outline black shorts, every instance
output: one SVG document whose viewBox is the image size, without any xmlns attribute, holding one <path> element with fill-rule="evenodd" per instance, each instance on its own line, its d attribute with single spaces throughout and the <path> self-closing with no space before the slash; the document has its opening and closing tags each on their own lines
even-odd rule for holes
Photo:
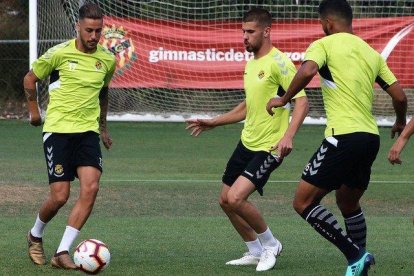
<svg viewBox="0 0 414 276">
<path fill-rule="evenodd" d="M 379 150 L 380 142 L 380 136 L 363 132 L 354 133 L 329 137 L 323 140 L 321 146 L 315 153 L 310 160 L 302 174 L 302 179 L 313 185 L 330 191 L 338 189 L 343 184 L 351 188 L 367 189 L 371 173 L 371 168 Z"/>
<path fill-rule="evenodd" d="M 95 167 L 102 172 L 102 155 L 99 142 L 100 142 L 99 135 L 95 132 L 89 131 L 84 133 L 43 133 L 43 144 L 47 167 L 49 182 L 50 183 L 61 181 L 73 181 L 77 173 L 76 171 L 78 166 L 91 166 Z"/>
<path fill-rule="evenodd" d="M 222 178 L 223 183 L 231 187 L 238 177 L 242 175 L 251 181 L 255 186 L 260 195 L 263 195 L 263 188 L 271 174 L 282 162 L 279 158 L 265 151 L 252 151 L 246 148 L 240 140 L 228 162 Z"/>
</svg>

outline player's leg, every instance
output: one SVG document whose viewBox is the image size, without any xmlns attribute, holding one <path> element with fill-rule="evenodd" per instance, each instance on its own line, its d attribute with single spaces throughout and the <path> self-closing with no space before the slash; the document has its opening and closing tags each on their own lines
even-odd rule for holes
<svg viewBox="0 0 414 276">
<path fill-rule="evenodd" d="M 242 238 L 248 248 L 248 252 L 247 252 L 239 259 L 232 260 L 226 263 L 228 265 L 257 265 L 259 261 L 263 249 L 262 245 L 259 240 L 256 233 L 245 220 L 236 213 L 229 205 L 227 196 L 230 189 L 230 186 L 223 184 L 220 196 L 219 203 L 222 209 L 225 213 L 229 219 L 235 229 Z"/>
<path fill-rule="evenodd" d="M 296 211 L 303 218 L 321 235 L 337 247 L 345 256 L 350 264 L 361 258 L 364 252 L 358 247 L 341 227 L 333 214 L 325 207 L 320 202 L 323 197 L 331 191 L 340 188 L 341 184 L 344 180 L 347 173 L 353 161 L 349 153 L 350 151 L 347 135 L 340 135 L 342 136 L 330 137 L 324 140 L 319 148 L 314 154 L 310 160 L 302 175 L 302 179 L 299 184 L 296 191 L 293 206 Z"/>
<path fill-rule="evenodd" d="M 39 211 L 39 215 L 38 216 L 42 223 L 47 224 L 58 212 L 60 208 L 64 206 L 69 198 L 70 192 L 70 181 L 61 181 L 59 182 L 55 182 L 50 184 L 50 192 L 47 198 L 43 203 Z M 37 237 L 42 237 L 44 228 L 39 229 L 36 226 L 32 228 L 32 234 Z"/>
<path fill-rule="evenodd" d="M 47 224 L 57 213 L 60 208 L 66 203 L 69 196 L 69 191 L 70 183 L 68 180 L 63 182 L 56 182 L 50 184 L 50 192 L 47 198 L 43 203 L 40 209 L 33 227 L 31 229 L 28 234 L 28 239 L 29 255 L 33 262 L 36 264 L 42 265 L 46 263 L 46 260 L 43 247 L 43 238 L 44 230 Z"/>
<path fill-rule="evenodd" d="M 344 185 L 339 188 L 336 193 L 336 198 L 337 204 L 341 211 L 345 219 L 346 230 L 356 244 L 362 248 L 366 248 L 366 239 L 367 229 L 364 214 L 361 209 L 360 200 L 368 186 L 371 173 L 371 168 L 379 150 L 379 136 L 367 133 L 359 133 L 357 134 L 353 134 L 350 138 L 350 142 L 353 146 L 352 155 L 353 162 L 349 173 Z"/>
<path fill-rule="evenodd" d="M 259 271 L 264 271 L 273 268 L 276 262 L 276 258 L 280 253 L 282 247 L 279 241 L 275 239 L 271 231 L 267 225 L 261 213 L 257 207 L 248 200 L 248 197 L 256 190 L 256 186 L 248 179 L 244 176 L 240 176 L 228 191 L 227 196 L 228 205 L 232 211 L 246 223 L 250 229 L 252 229 L 257 235 L 258 239 L 263 247 L 263 251 L 261 252 L 259 261 L 256 270 Z"/>
<path fill-rule="evenodd" d="M 240 264 L 240 261 L 245 259 L 246 255 L 250 258 L 250 256 L 257 256 L 259 252 L 263 251 L 262 245 L 274 245 L 270 242 L 275 240 L 271 232 L 267 227 L 260 213 L 254 205 L 247 201 L 248 196 L 257 189 L 262 195 L 262 189 L 270 174 L 277 166 L 274 157 L 269 156 L 266 152 L 262 153 L 259 162 L 257 159 L 258 152 L 251 151 L 246 148 L 240 141 L 228 162 L 222 179 L 224 183 L 220 198 L 220 205 L 231 221 L 233 225 L 241 236 L 250 250 L 243 258 L 229 262 L 229 264 Z M 270 164 L 266 163 L 264 168 L 257 175 L 262 181 L 257 185 L 253 184 L 246 176 L 241 177 L 249 167 L 254 167 L 253 173 L 260 168 L 266 158 L 271 158 Z M 252 226 L 246 220 L 246 218 L 239 213 L 242 208 L 246 213 L 253 212 L 258 221 L 254 221 Z M 237 189 L 232 187 L 236 185 L 239 186 Z M 256 258 L 252 263 L 258 262 Z M 254 177 L 251 173 L 248 177 Z M 242 202 L 243 207 L 238 206 Z M 262 221 L 261 225 L 259 221 Z M 258 235 L 256 231 L 259 231 Z"/>
<path fill-rule="evenodd" d="M 355 153 L 355 145 L 359 143 L 359 136 L 353 133 L 333 137 L 329 137 L 323 141 L 321 146 L 311 159 L 303 173 L 301 181 L 297 189 L 293 205 L 296 211 L 323 236 L 337 247 L 344 254 L 350 265 L 364 257 L 365 250 L 354 243 L 350 236 L 341 229 L 337 220 L 330 211 L 320 204 L 321 199 L 328 191 L 340 189 L 342 183 L 348 184 L 351 178 L 355 173 L 353 169 L 356 162 Z"/>
<path fill-rule="evenodd" d="M 56 215 L 58 211 L 68 200 L 70 192 L 70 181 L 74 180 L 74 175 L 71 169 L 70 163 L 68 161 L 71 149 L 69 145 L 69 135 L 50 133 L 43 133 L 43 144 L 48 173 L 50 191 L 47 198 L 41 206 L 33 227 L 29 231 L 27 239 L 29 256 L 35 264 L 45 264 L 46 262 L 43 246 L 43 234 L 48 222 Z"/>
<path fill-rule="evenodd" d="M 345 226 L 347 233 L 356 244 L 361 248 L 366 248 L 366 238 L 367 230 L 365 218 L 360 205 L 359 201 L 363 194 L 364 194 L 365 190 L 351 188 L 343 184 L 336 192 L 336 201 L 339 208 L 344 218 Z"/>
<path fill-rule="evenodd" d="M 298 187 L 294 202 L 294 208 L 318 233 L 332 243 L 344 254 L 347 259 L 349 264 L 347 268 L 346 275 L 366 275 L 367 271 L 371 265 L 375 263 L 374 257 L 364 249 L 360 249 L 357 245 L 353 243 L 352 239 L 342 230 L 333 214 L 323 206 L 317 203 L 320 196 L 325 191 L 314 191 L 316 187 L 302 180 Z M 315 200 L 311 200 L 311 193 L 315 196 Z M 309 205 L 304 202 L 313 202 Z"/>
<path fill-rule="evenodd" d="M 51 262 L 54 267 L 66 269 L 76 269 L 76 266 L 69 255 L 69 250 L 79 234 L 81 229 L 86 222 L 90 215 L 99 189 L 99 182 L 101 171 L 94 167 L 90 166 L 81 166 L 83 167 L 78 167 L 77 172 L 80 184 L 80 194 L 69 216 L 67 225 L 58 248 Z"/>
<path fill-rule="evenodd" d="M 302 179 L 299 184 L 296 191 L 293 206 L 297 213 L 304 219 L 321 235 L 336 246 L 345 256 L 350 263 L 351 263 L 360 258 L 360 250 L 358 246 L 354 244 L 347 234 L 343 231 L 334 215 L 325 207 L 320 204 L 321 199 L 330 191 L 319 188 L 307 182 Z"/>
<path fill-rule="evenodd" d="M 75 139 L 73 140 L 77 145 L 73 155 L 73 166 L 76 167 L 76 174 L 79 179 L 80 185 L 80 194 L 72 209 L 68 219 L 68 223 L 65 230 L 59 246 L 52 260 L 52 264 L 56 267 L 67 269 L 76 269 L 76 267 L 69 255 L 69 250 L 92 211 L 99 188 L 99 182 L 102 170 L 101 164 L 102 160 L 102 156 L 99 144 L 99 137 L 97 133 L 91 132 L 86 132 L 88 133 L 77 134 Z"/>
<path fill-rule="evenodd" d="M 228 217 L 230 221 L 236 230 L 245 242 L 249 242 L 253 241 L 257 239 L 257 235 L 256 233 L 245 220 L 238 215 L 230 206 L 228 200 L 228 193 L 231 187 L 227 185 L 223 184 L 222 189 L 220 196 L 219 203 L 222 209 Z M 259 256 L 261 252 L 261 250 L 260 249 Z"/>
<path fill-rule="evenodd" d="M 244 176 L 240 176 L 236 181 L 230 188 L 227 194 L 227 201 L 228 205 L 232 211 L 242 218 L 256 233 L 262 233 L 268 229 L 263 217 L 257 207 L 252 204 L 248 199 L 248 198 L 256 189 L 255 185 L 248 179 Z"/>
<path fill-rule="evenodd" d="M 257 236 L 263 247 L 263 251 L 259 262 L 256 268 L 257 271 L 265 271 L 273 268 L 276 263 L 276 258 L 282 250 L 282 244 L 276 239 L 266 223 L 261 213 L 247 198 L 256 190 L 263 196 L 263 189 L 270 175 L 281 163 L 279 159 L 267 152 L 261 151 L 257 152 L 252 152 L 253 156 L 243 171 L 229 191 L 228 196 L 228 200 L 234 211 L 248 223 L 251 228 L 257 233 Z"/>
<path fill-rule="evenodd" d="M 378 135 L 367 133 L 354 133 L 348 137 L 348 142 L 351 146 L 349 147 L 353 162 L 351 164 L 349 172 L 345 177 L 345 183 L 336 192 L 337 203 L 345 219 L 346 228 L 348 233 L 353 240 L 361 249 L 365 254 L 358 260 L 348 266 L 347 274 L 352 275 L 353 271 L 358 270 L 363 272 L 361 274 L 366 275 L 371 265 L 375 264 L 374 256 L 370 252 L 365 252 L 367 228 L 364 216 L 360 206 L 360 199 L 368 187 L 371 173 L 371 168 L 379 150 L 380 141 Z"/>
<path fill-rule="evenodd" d="M 354 275 L 354 271 L 359 271 L 361 275 L 367 275 L 367 272 L 371 265 L 375 264 L 375 260 L 373 255 L 365 251 L 366 243 L 366 235 L 367 231 L 364 214 L 363 213 L 360 206 L 359 201 L 365 190 L 361 189 L 355 189 L 342 185 L 340 189 L 337 190 L 336 195 L 337 204 L 342 214 L 343 214 L 347 233 L 353 241 L 356 244 L 360 247 L 360 251 L 365 253 L 359 259 L 349 264 L 346 275 Z"/>
<path fill-rule="evenodd" d="M 51 265 L 54 267 L 68 269 L 76 269 L 76 267 L 69 255 L 69 252 L 63 252 L 58 249 L 55 253 L 51 260 Z M 55 183 L 50 186 L 54 186 L 57 188 L 58 186 L 62 186 L 62 187 L 59 192 L 55 193 L 60 195 L 58 201 L 63 207 L 64 203 L 62 203 L 67 201 L 69 197 L 70 184 L 68 181 L 64 186 L 63 183 Z M 65 197 L 64 194 L 60 192 L 64 190 L 67 192 Z M 45 208 L 46 210 L 50 210 L 52 209 L 50 206 Z M 68 234 L 66 229 L 64 236 Z"/>
<path fill-rule="evenodd" d="M 86 222 L 90 215 L 92 211 L 95 201 L 97 195 L 99 190 L 99 182 L 101 174 L 101 171 L 94 167 L 90 166 L 82 166 L 77 169 L 80 186 L 80 192 L 79 197 L 76 202 L 72 210 L 68 219 L 68 225 L 76 229 L 80 230 Z"/>
</svg>

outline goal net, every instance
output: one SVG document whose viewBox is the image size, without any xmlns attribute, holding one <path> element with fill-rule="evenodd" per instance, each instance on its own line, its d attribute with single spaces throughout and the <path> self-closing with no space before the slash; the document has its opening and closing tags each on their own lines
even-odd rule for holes
<svg viewBox="0 0 414 276">
<path fill-rule="evenodd" d="M 117 69 L 110 87 L 110 118 L 114 120 L 164 120 L 179 121 L 192 116 L 203 116 L 210 117 L 230 110 L 244 99 L 243 84 L 243 67 L 252 56 L 245 51 L 242 40 L 241 19 L 244 13 L 252 7 L 260 6 L 270 10 L 274 20 L 271 35 L 274 45 L 287 54 L 296 66 L 300 65 L 307 47 L 312 41 L 324 35 L 319 23 L 317 11 L 319 1 L 303 0 L 224 0 L 162 0 L 125 0 L 121 1 L 95 0 L 105 12 L 104 27 L 101 43 L 117 55 Z M 413 1 L 375 0 L 355 1 L 349 0 L 354 12 L 354 32 L 365 40 L 384 56 L 406 92 L 410 103 L 414 101 L 414 26 Z M 56 0 L 52 1 L 38 1 L 38 55 L 43 54 L 49 47 L 76 36 L 74 25 L 77 20 L 78 9 L 84 0 Z M 324 122 L 325 116 L 319 82 L 317 76 L 306 89 L 310 102 L 310 111 L 306 122 Z M 380 124 L 391 124 L 395 118 L 390 97 L 375 85 L 374 104 L 374 113 Z M 47 81 L 41 85 L 40 102 L 42 110 L 46 108 L 48 99 Z M 413 112 L 414 106 L 409 105 L 409 115 Z"/>
</svg>

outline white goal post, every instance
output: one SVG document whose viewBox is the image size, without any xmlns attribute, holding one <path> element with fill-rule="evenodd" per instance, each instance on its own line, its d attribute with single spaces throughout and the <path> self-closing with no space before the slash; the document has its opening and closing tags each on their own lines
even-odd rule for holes
<svg viewBox="0 0 414 276">
<path fill-rule="evenodd" d="M 241 20 L 243 13 L 252 7 L 260 6 L 269 10 L 274 18 L 271 36 L 274 45 L 287 54 L 298 67 L 308 45 L 314 40 L 323 36 L 317 15 L 318 0 L 184 0 L 125 0 L 121 1 L 99 0 L 87 0 L 98 3 L 104 11 L 104 28 L 101 43 L 117 55 L 117 70 L 110 87 L 110 120 L 173 121 L 182 121 L 186 118 L 197 116 L 211 117 L 231 109 L 244 99 L 243 84 L 243 70 L 245 62 L 252 56 L 245 51 L 242 43 Z M 354 32 L 365 40 L 384 56 L 404 88 L 409 100 L 409 116 L 413 113 L 414 85 L 414 1 L 377 0 L 349 0 L 354 12 Z M 30 0 L 30 45 L 31 62 L 53 45 L 75 37 L 75 25 L 79 7 L 85 0 L 64 0 L 42 1 Z M 395 121 L 391 98 L 378 87 L 374 87 L 374 113 L 380 125 L 390 125 Z M 310 112 L 305 122 L 324 124 L 325 118 L 318 78 L 315 78 L 306 90 L 310 101 Z M 47 80 L 39 86 L 39 102 L 42 110 L 46 108 L 48 100 Z"/>
</svg>

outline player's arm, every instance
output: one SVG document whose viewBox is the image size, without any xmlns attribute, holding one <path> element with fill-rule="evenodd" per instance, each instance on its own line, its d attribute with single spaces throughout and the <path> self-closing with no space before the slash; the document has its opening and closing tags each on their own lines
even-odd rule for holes
<svg viewBox="0 0 414 276">
<path fill-rule="evenodd" d="M 281 140 L 274 146 L 270 149 L 278 152 L 280 157 L 283 158 L 288 155 L 289 155 L 293 148 L 293 140 L 299 128 L 302 124 L 309 111 L 309 106 L 307 96 L 303 96 L 293 99 L 295 103 L 294 108 L 292 114 L 292 118 L 289 124 L 288 128 L 285 133 Z"/>
<path fill-rule="evenodd" d="M 391 148 L 388 155 L 388 159 L 391 164 L 401 164 L 402 162 L 400 158 L 400 154 L 413 133 L 414 133 L 414 118 L 412 118 L 408 124 L 406 126 Z"/>
<path fill-rule="evenodd" d="M 112 140 L 108 132 L 107 126 L 107 122 L 108 102 L 109 104 L 108 95 L 108 87 L 103 87 L 100 92 L 99 97 L 100 108 L 99 127 L 102 142 L 106 149 L 110 149 L 112 145 Z"/>
<path fill-rule="evenodd" d="M 393 105 L 396 115 L 396 120 L 391 130 L 391 138 L 394 138 L 396 133 L 401 134 L 406 124 L 407 99 L 407 98 L 399 83 L 398 84 L 398 80 L 384 90 L 392 97 L 392 101 Z"/>
<path fill-rule="evenodd" d="M 32 63 L 32 68 L 25 76 L 23 82 L 24 89 L 28 105 L 29 116 L 30 124 L 37 126 L 41 125 L 42 121 L 39 109 L 37 100 L 37 96 L 36 83 L 40 80 L 42 80 L 49 76 L 55 68 L 59 65 L 61 61 L 59 53 L 59 49 L 63 47 L 63 43 L 51 48 L 44 54 L 39 58 Z"/>
<path fill-rule="evenodd" d="M 187 125 L 186 129 L 190 130 L 192 136 L 198 136 L 202 132 L 214 128 L 214 127 L 233 123 L 240 122 L 246 118 L 246 104 L 245 100 L 230 111 L 213 118 L 209 119 L 192 119 L 186 120 Z"/>
<path fill-rule="evenodd" d="M 24 89 L 26 98 L 27 100 L 27 104 L 29 115 L 29 120 L 31 125 L 36 126 L 40 126 L 42 122 L 37 100 L 37 95 L 36 84 L 39 79 L 33 72 L 31 69 L 25 76 L 23 82 Z"/>
<path fill-rule="evenodd" d="M 391 137 L 394 138 L 395 134 L 400 134 L 403 130 L 406 124 L 407 98 L 404 92 L 396 78 L 392 72 L 389 68 L 385 60 L 381 57 L 379 60 L 380 64 L 378 74 L 375 80 L 376 83 L 391 96 L 393 105 L 396 115 L 396 120 L 391 130 Z"/>
<path fill-rule="evenodd" d="M 274 113 L 271 108 L 281 107 L 287 104 L 293 97 L 307 86 L 312 79 L 317 73 L 319 68 L 317 63 L 311 60 L 308 60 L 303 63 L 294 77 L 286 93 L 282 97 L 278 98 L 274 98 L 270 99 L 266 106 L 267 112 L 271 115 L 275 114 Z"/>
</svg>

